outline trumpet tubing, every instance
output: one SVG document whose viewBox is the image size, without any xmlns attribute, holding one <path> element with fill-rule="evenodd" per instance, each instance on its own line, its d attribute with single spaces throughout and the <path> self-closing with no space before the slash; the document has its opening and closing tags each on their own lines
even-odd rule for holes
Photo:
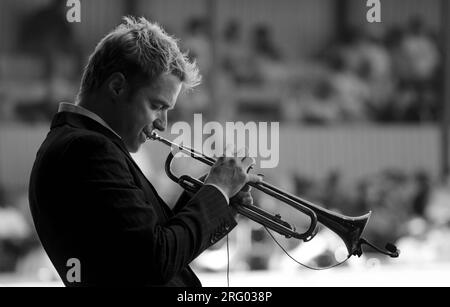
<svg viewBox="0 0 450 307">
<path fill-rule="evenodd" d="M 312 240 L 317 232 L 317 224 L 319 222 L 337 234 L 345 243 L 349 256 L 354 255 L 360 256 L 362 253 L 361 244 L 368 244 L 380 252 L 394 257 L 398 256 L 398 252 L 383 252 L 361 238 L 362 233 L 371 215 L 371 211 L 364 215 L 356 217 L 346 216 L 321 207 L 311 202 L 282 190 L 267 182 L 263 181 L 256 183 L 248 183 L 248 185 L 269 195 L 283 202 L 306 215 L 310 218 L 310 224 L 307 230 L 302 233 L 297 232 L 295 228 L 287 222 L 283 220 L 281 216 L 277 214 L 272 214 L 256 206 L 237 205 L 236 209 L 238 213 L 288 238 L 293 238 L 305 241 Z M 153 131 L 149 133 L 146 132 L 148 140 L 155 140 L 180 151 L 187 153 L 193 158 L 210 166 L 214 165 L 216 160 L 201 153 L 191 148 L 174 143 L 160 136 Z M 171 151 L 165 161 L 165 170 L 168 177 L 188 191 L 195 192 L 203 185 L 203 182 L 189 176 L 183 175 L 179 177 L 175 176 L 171 170 L 171 164 L 175 156 Z"/>
</svg>

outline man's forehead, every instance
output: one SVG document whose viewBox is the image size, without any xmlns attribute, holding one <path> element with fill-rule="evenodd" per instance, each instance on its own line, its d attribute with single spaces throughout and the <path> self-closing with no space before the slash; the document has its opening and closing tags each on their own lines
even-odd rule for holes
<svg viewBox="0 0 450 307">
<path fill-rule="evenodd" d="M 146 89 L 149 90 L 176 90 L 182 83 L 180 79 L 176 76 L 172 74 L 166 73 L 165 73 L 152 80 L 148 80 L 143 84 Z"/>
</svg>

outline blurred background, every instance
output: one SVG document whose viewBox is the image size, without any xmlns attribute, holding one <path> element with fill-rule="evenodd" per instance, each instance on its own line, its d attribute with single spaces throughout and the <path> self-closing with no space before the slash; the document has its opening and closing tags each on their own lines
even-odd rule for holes
<svg viewBox="0 0 450 307">
<path fill-rule="evenodd" d="M 99 39 L 119 23 L 124 15 L 143 16 L 159 23 L 170 33 L 181 39 L 182 48 L 198 61 L 205 82 L 195 90 L 180 97 L 176 108 L 169 116 L 170 123 L 193 120 L 193 113 L 202 113 L 204 121 L 263 121 L 280 123 L 280 162 L 277 168 L 261 170 L 269 182 L 345 215 L 358 216 L 372 210 L 372 215 L 363 235 L 382 247 L 387 242 L 395 243 L 402 253 L 397 260 L 371 253 L 369 248 L 361 258 L 353 257 L 340 267 L 325 271 L 310 271 L 291 261 L 258 224 L 240 217 L 238 226 L 229 236 L 230 286 L 318 286 L 369 285 L 392 286 L 425 285 L 450 285 L 450 182 L 449 177 L 450 25 L 450 9 L 446 0 L 381 0 L 381 23 L 368 23 L 366 0 L 103 0 L 81 1 L 81 23 L 68 23 L 66 19 L 66 0 L 1 0 L 0 5 L 0 286 L 17 285 L 58 286 L 62 285 L 40 245 L 29 213 L 27 193 L 29 175 L 38 148 L 49 129 L 50 122 L 60 101 L 73 101 L 78 89 L 82 68 Z M 163 165 L 168 150 L 161 145 L 147 143 L 134 157 L 168 204 L 173 205 L 181 190 L 165 176 Z M 227 255 L 226 241 L 222 240 L 194 262 L 193 266 L 205 286 L 226 286 Z M 300 243 L 275 236 L 293 256 L 313 258 L 327 250 L 318 248 L 318 253 L 303 251 Z M 264 195 L 255 195 L 255 201 L 259 206 L 280 212 L 283 217 L 292 215 Z M 206 170 L 184 163 L 184 168 L 199 173 Z"/>
</svg>

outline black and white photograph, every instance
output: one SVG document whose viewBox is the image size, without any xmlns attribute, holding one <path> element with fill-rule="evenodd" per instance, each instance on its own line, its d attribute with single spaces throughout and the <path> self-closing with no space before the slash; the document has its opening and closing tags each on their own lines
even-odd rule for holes
<svg viewBox="0 0 450 307">
<path fill-rule="evenodd" d="M 0 287 L 177 287 L 168 303 L 269 302 L 276 300 L 276 288 L 318 287 L 449 287 L 450 279 L 450 1 L 444 0 L 0 0 Z M 226 290 L 209 294 L 207 288 Z"/>
</svg>

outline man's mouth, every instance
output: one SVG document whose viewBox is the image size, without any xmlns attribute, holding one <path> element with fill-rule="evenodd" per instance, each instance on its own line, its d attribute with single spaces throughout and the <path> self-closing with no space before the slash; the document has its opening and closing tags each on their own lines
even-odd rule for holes
<svg viewBox="0 0 450 307">
<path fill-rule="evenodd" d="M 139 134 L 139 139 L 141 143 L 143 143 L 147 140 L 147 136 L 142 129 L 141 132 Z"/>
<path fill-rule="evenodd" d="M 149 126 L 145 126 L 141 131 L 139 135 L 142 141 L 143 140 L 145 143 L 145 140 L 149 139 L 151 135 L 153 128 L 152 130 Z"/>
<path fill-rule="evenodd" d="M 142 133 L 147 137 L 145 138 L 150 138 L 151 134 L 153 129 L 148 126 L 146 126 L 142 129 Z"/>
</svg>

